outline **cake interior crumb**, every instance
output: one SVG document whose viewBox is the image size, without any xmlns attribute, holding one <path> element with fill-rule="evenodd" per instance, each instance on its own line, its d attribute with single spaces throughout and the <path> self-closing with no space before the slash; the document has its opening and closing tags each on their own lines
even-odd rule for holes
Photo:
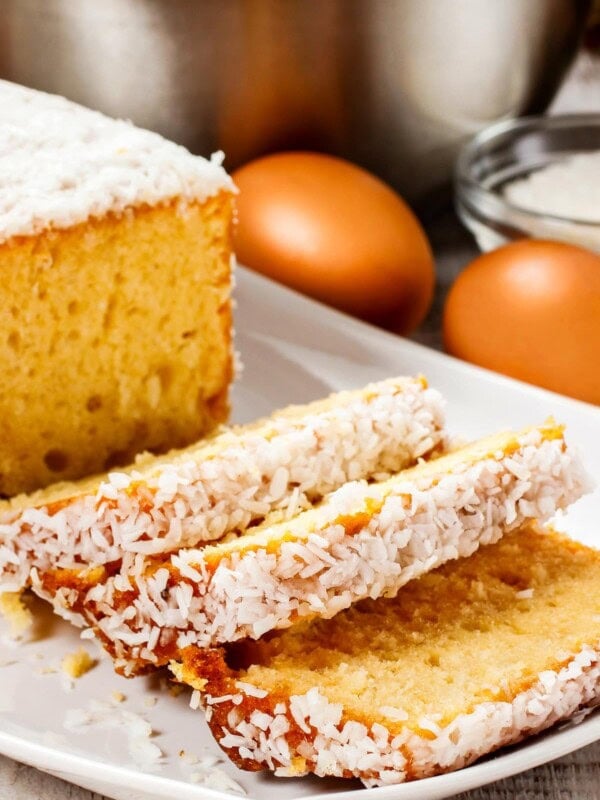
<svg viewBox="0 0 600 800">
<path fill-rule="evenodd" d="M 11 635 L 15 638 L 19 638 L 33 625 L 33 617 L 29 608 L 25 605 L 21 592 L 5 592 L 0 594 L 0 613 L 9 621 Z"/>
</svg>

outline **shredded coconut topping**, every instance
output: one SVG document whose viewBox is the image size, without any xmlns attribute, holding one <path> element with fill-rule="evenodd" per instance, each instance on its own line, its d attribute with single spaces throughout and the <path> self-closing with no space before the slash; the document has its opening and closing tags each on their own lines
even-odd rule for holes
<svg viewBox="0 0 600 800">
<path fill-rule="evenodd" d="M 517 591 L 515 596 L 519 599 L 529 599 L 533 598 L 534 594 L 534 590 L 532 588 L 528 588 L 523 590 Z"/>
<path fill-rule="evenodd" d="M 155 133 L 137 128 L 125 121 L 112 119 L 57 96 L 36 91 L 0 80 L 0 243 L 16 236 L 33 236 L 49 228 L 66 228 L 109 213 L 121 214 L 127 209 L 145 204 L 152 206 L 175 200 L 182 203 L 205 200 L 221 191 L 236 191 L 233 182 L 221 166 L 222 154 L 215 154 L 210 161 L 191 154 L 185 148 L 168 141 Z"/>
<path fill-rule="evenodd" d="M 399 470 L 429 453 L 443 441 L 443 402 L 439 392 L 424 387 L 420 379 L 400 378 L 373 384 L 360 391 L 339 393 L 332 404 L 313 412 L 311 405 L 292 414 L 280 413 L 259 428 L 252 426 L 219 436 L 207 447 L 200 446 L 144 475 L 135 470 L 111 474 L 92 491 L 83 492 L 59 503 L 57 508 L 46 506 L 0 511 L 0 584 L 7 590 L 16 591 L 29 583 L 31 567 L 41 571 L 84 564 L 99 565 L 120 560 L 124 554 L 153 555 L 217 539 L 232 531 L 240 532 L 270 514 L 286 515 L 296 513 L 347 481 Z M 123 592 L 129 587 L 124 571 L 118 585 Z M 191 581 L 200 579 L 190 566 L 186 574 Z M 182 609 L 187 598 L 180 596 Z"/>
<path fill-rule="evenodd" d="M 256 639 L 269 630 L 287 627 L 299 618 L 316 615 L 328 619 L 360 599 L 394 595 L 405 583 L 450 560 L 471 555 L 481 544 L 489 544 L 533 518 L 544 521 L 579 497 L 589 486 L 579 460 L 560 439 L 544 439 L 539 429 L 521 436 L 517 451 L 460 464 L 453 470 L 432 471 L 424 478 L 392 480 L 380 509 L 365 516 L 357 530 L 347 530 L 337 517 L 339 493 L 346 513 L 351 509 L 346 495 L 354 493 L 354 513 L 365 515 L 369 497 L 379 498 L 382 485 L 352 484 L 335 493 L 318 509 L 306 514 L 319 522 L 314 529 L 292 535 L 285 523 L 266 530 L 256 543 L 251 535 L 241 538 L 212 565 L 202 550 L 182 550 L 170 557 L 168 585 L 159 569 L 146 570 L 144 563 L 127 562 L 129 591 L 121 593 L 116 576 L 81 593 L 73 590 L 52 595 L 38 582 L 33 589 L 53 603 L 59 612 L 77 622 L 74 607 L 93 626 L 115 659 L 117 668 L 129 675 L 147 664 L 161 664 L 189 645 L 209 646 L 248 637 Z"/>
<path fill-rule="evenodd" d="M 432 736 L 421 736 L 399 722 L 389 728 L 381 723 L 373 723 L 370 727 L 348 718 L 341 705 L 329 702 L 316 686 L 303 695 L 291 696 L 288 703 L 277 702 L 279 713 L 249 711 L 227 716 L 227 725 L 214 732 L 221 746 L 243 759 L 249 759 L 274 771 L 276 775 L 289 777 L 312 772 L 320 776 L 357 777 L 367 786 L 401 783 L 410 778 L 421 778 L 463 767 L 495 749 L 545 729 L 592 703 L 597 702 L 600 692 L 600 645 L 583 647 L 559 672 L 547 671 L 541 674 L 533 687 L 516 695 L 511 702 L 492 701 L 479 703 L 472 712 L 459 715 L 443 728 L 433 719 L 420 718 L 419 727 L 430 732 Z M 208 695 L 204 702 L 217 703 L 219 699 Z"/>
</svg>

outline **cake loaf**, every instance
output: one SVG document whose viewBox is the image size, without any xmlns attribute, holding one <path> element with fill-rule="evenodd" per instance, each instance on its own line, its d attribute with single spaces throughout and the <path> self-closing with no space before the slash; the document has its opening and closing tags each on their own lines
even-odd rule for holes
<svg viewBox="0 0 600 800">
<path fill-rule="evenodd" d="M 600 554 L 562 536 L 529 528 L 508 536 L 468 558 L 447 565 L 405 586 L 394 599 L 367 600 L 327 621 L 314 620 L 257 642 L 243 642 L 219 652 L 190 648 L 173 668 L 178 678 L 194 687 L 193 707 L 202 699 L 213 735 L 239 768 L 251 770 L 269 769 L 284 777 L 313 772 L 320 776 L 358 777 L 368 785 L 397 783 L 457 769 L 502 746 L 542 730 L 600 700 Z"/>
<path fill-rule="evenodd" d="M 156 135 L 61 99 L 0 80 L 0 323 L 0 495 L 8 496 L 129 462 L 141 450 L 163 451 L 192 443 L 228 417 L 228 389 L 232 375 L 231 316 L 231 223 L 234 186 L 215 156 L 209 162 Z"/>
<path fill-rule="evenodd" d="M 371 478 L 402 469 L 444 446 L 444 415 L 442 395 L 428 387 L 424 378 L 397 378 L 376 383 L 359 390 L 340 392 L 320 401 L 275 412 L 270 418 L 224 431 L 183 450 L 160 457 L 143 457 L 128 469 L 73 483 L 66 483 L 0 503 L 0 590 L 17 591 L 29 583 L 30 568 L 43 572 L 52 568 L 110 564 L 113 571 L 125 553 L 156 555 L 241 532 L 274 513 L 292 516 L 349 480 Z"/>
<path fill-rule="evenodd" d="M 118 569 L 112 564 L 80 570 L 31 571 L 34 591 L 52 602 L 57 612 L 76 623 L 90 625 L 114 659 L 116 670 L 128 675 L 165 664 L 189 644 L 208 646 L 248 637 L 256 639 L 269 630 L 288 627 L 304 617 L 331 617 L 359 600 L 395 594 L 402 585 L 449 560 L 471 555 L 480 545 L 494 541 L 531 518 L 546 519 L 578 498 L 588 486 L 579 459 L 566 447 L 560 426 L 548 426 L 523 432 L 498 434 L 375 483 L 349 482 L 327 497 L 319 507 L 305 511 L 288 521 L 249 529 L 245 535 L 198 549 L 184 549 L 162 558 L 126 553 Z"/>
</svg>

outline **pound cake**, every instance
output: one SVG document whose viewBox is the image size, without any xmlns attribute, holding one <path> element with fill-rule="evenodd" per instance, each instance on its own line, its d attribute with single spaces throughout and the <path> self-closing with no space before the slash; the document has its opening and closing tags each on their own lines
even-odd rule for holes
<svg viewBox="0 0 600 800">
<path fill-rule="evenodd" d="M 270 418 L 223 432 L 184 450 L 161 457 L 144 457 L 125 471 L 114 472 L 75 483 L 59 485 L 0 504 L 0 589 L 15 592 L 28 584 L 31 566 L 40 571 L 80 564 L 96 565 L 119 562 L 124 553 L 159 554 L 219 538 L 233 531 L 238 533 L 275 513 L 293 515 L 349 480 L 375 477 L 400 470 L 444 445 L 444 411 L 442 398 L 422 377 L 389 379 L 358 390 L 337 393 L 324 400 L 275 412 Z"/>
<path fill-rule="evenodd" d="M 542 730 L 600 700 L 600 554 L 562 536 L 530 527 L 481 549 L 470 558 L 447 565 L 405 586 L 394 599 L 366 600 L 328 621 L 314 620 L 256 642 L 242 642 L 221 651 L 188 648 L 173 669 L 178 679 L 194 687 L 193 708 L 202 700 L 212 733 L 237 766 L 249 770 L 271 769 L 281 776 L 316 775 L 360 778 L 368 785 L 391 784 L 461 768 L 487 753 Z"/>
<path fill-rule="evenodd" d="M 125 463 L 146 448 L 157 452 L 190 444 L 227 418 L 228 390 L 232 374 L 231 319 L 231 224 L 234 186 L 216 156 L 209 162 L 156 135 L 59 98 L 0 80 L 0 330 L 0 495 L 9 496 Z"/>
<path fill-rule="evenodd" d="M 155 558 L 128 552 L 116 573 L 113 565 L 95 566 L 82 570 L 32 570 L 32 585 L 37 594 L 53 603 L 56 612 L 78 624 L 88 624 L 114 659 L 116 669 L 127 676 L 167 662 L 189 644 L 208 646 L 248 637 L 256 639 L 269 630 L 285 628 L 305 617 L 331 617 L 362 598 L 394 595 L 402 585 L 451 559 L 469 556 L 482 544 L 489 543 L 534 517 L 545 520 L 578 498 L 588 486 L 579 459 L 566 446 L 561 427 L 550 425 L 517 433 L 502 433 L 432 460 L 378 483 L 349 482 L 326 498 L 321 505 L 282 523 L 261 525 L 232 540 Z"/>
</svg>

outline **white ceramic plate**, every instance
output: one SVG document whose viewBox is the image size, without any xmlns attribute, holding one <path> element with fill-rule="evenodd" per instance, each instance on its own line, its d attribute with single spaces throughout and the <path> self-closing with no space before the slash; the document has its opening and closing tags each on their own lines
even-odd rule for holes
<svg viewBox="0 0 600 800">
<path fill-rule="evenodd" d="M 187 708 L 188 696 L 170 697 L 154 676 L 127 681 L 115 675 L 92 641 L 84 644 L 101 662 L 69 689 L 64 674 L 56 670 L 63 656 L 81 645 L 77 632 L 50 615 L 40 615 L 33 640 L 16 645 L 3 636 L 0 646 L 0 752 L 116 800 L 173 800 L 223 799 L 238 796 L 234 791 L 209 788 L 201 783 L 206 774 L 201 764 L 190 764 L 190 754 L 205 759 L 208 753 L 218 759 L 220 751 L 211 739 L 201 713 Z M 600 480 L 600 410 L 481 370 L 405 340 L 358 323 L 240 269 L 238 275 L 237 343 L 246 367 L 234 393 L 235 419 L 243 422 L 292 402 L 302 402 L 390 375 L 424 373 L 447 397 L 450 429 L 472 438 L 498 429 L 542 422 L 550 414 L 567 424 L 570 438 L 581 447 L 592 474 Z M 227 762 L 220 763 L 221 773 L 211 772 L 213 782 L 223 775 L 238 783 L 253 800 L 298 800 L 302 798 L 341 800 L 434 800 L 486 784 L 568 753 L 600 738 L 600 713 L 594 713 L 577 725 L 569 724 L 456 773 L 397 786 L 366 790 L 357 783 L 309 778 L 292 780 L 240 772 Z M 154 733 L 149 741 L 158 746 L 164 755 L 153 768 L 141 768 L 130 751 L 126 726 L 118 726 L 125 713 L 134 713 L 148 721 Z M 598 492 L 579 502 L 561 524 L 576 537 L 593 545 L 599 534 L 600 496 Z M 97 713 L 105 721 L 72 731 L 64 727 L 75 709 L 89 710 L 93 702 L 104 704 Z M 115 691 L 126 695 L 119 704 L 110 696 Z"/>
</svg>

